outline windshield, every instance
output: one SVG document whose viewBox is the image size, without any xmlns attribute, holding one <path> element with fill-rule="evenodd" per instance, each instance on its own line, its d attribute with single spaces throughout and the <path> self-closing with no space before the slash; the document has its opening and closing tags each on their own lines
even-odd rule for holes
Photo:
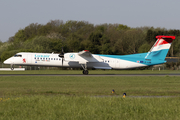
<svg viewBox="0 0 180 120">
<path fill-rule="evenodd" d="M 17 55 L 14 55 L 14 57 L 21 57 L 23 56 L 19 54 L 15 54 Z"/>
</svg>

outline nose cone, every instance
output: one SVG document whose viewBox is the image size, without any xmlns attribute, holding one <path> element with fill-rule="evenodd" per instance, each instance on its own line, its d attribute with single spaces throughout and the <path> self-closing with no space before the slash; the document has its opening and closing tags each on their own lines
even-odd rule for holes
<svg viewBox="0 0 180 120">
<path fill-rule="evenodd" d="M 2 63 L 7 64 L 11 64 L 11 59 L 10 58 L 6 60 Z"/>
<path fill-rule="evenodd" d="M 8 60 L 6 60 L 2 63 L 7 64 L 8 64 Z"/>
</svg>

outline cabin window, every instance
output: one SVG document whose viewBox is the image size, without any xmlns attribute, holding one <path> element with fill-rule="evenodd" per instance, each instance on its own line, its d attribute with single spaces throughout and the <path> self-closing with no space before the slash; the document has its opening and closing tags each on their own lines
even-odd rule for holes
<svg viewBox="0 0 180 120">
<path fill-rule="evenodd" d="M 55 58 L 54 59 L 55 61 Z"/>
<path fill-rule="evenodd" d="M 20 55 L 16 54 L 16 55 L 13 56 L 15 57 L 22 57 L 22 55 Z"/>
<path fill-rule="evenodd" d="M 38 58 L 37 58 L 38 60 L 40 59 Z"/>
<path fill-rule="evenodd" d="M 47 58 L 46 59 L 47 61 Z"/>
<path fill-rule="evenodd" d="M 49 58 L 48 58 L 49 60 L 51 59 Z"/>
<path fill-rule="evenodd" d="M 55 59 L 58 60 L 58 58 Z"/>
<path fill-rule="evenodd" d="M 53 60 L 53 58 L 50 59 Z"/>
<path fill-rule="evenodd" d="M 37 57 L 33 58 L 36 59 L 36 58 Z"/>
<path fill-rule="evenodd" d="M 41 57 L 40 59 L 42 59 Z"/>
<path fill-rule="evenodd" d="M 60 57 L 59 60 L 61 60 Z"/>
<path fill-rule="evenodd" d="M 42 59 L 45 60 L 45 58 Z"/>
</svg>

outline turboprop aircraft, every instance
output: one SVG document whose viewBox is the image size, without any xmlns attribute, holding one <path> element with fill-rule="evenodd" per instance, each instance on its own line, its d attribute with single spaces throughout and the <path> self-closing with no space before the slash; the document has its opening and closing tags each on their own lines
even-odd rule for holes
<svg viewBox="0 0 180 120">
<path fill-rule="evenodd" d="M 172 42 L 175 38 L 175 36 L 168 36 L 158 35 L 160 36 L 156 36 L 157 40 L 150 50 L 149 52 L 145 53 L 134 54 L 126 55 L 109 55 L 95 54 L 91 54 L 90 51 L 86 50 L 77 53 L 75 52 L 69 53 L 65 53 L 64 54 L 63 49 L 61 54 L 47 53 L 36 53 L 22 52 L 18 53 L 15 55 L 4 61 L 4 64 L 10 64 L 11 66 L 11 70 L 15 69 L 14 68 L 13 65 L 30 66 L 39 66 L 60 67 L 81 68 L 83 68 L 83 74 L 87 75 L 88 73 L 88 68 L 103 69 L 129 69 L 141 67 L 150 66 L 165 63 L 165 58 L 168 52 Z"/>
</svg>

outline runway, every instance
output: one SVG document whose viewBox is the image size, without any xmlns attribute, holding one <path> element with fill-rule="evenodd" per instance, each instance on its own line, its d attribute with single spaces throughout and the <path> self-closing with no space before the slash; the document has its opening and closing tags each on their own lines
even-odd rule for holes
<svg viewBox="0 0 180 120">
<path fill-rule="evenodd" d="M 79 74 L 0 74 L 0 76 L 67 76 L 82 77 L 106 77 L 111 76 L 109 77 L 118 76 L 120 77 L 123 76 L 131 77 L 136 76 L 180 76 L 180 74 L 91 74 L 87 75 Z"/>
</svg>

